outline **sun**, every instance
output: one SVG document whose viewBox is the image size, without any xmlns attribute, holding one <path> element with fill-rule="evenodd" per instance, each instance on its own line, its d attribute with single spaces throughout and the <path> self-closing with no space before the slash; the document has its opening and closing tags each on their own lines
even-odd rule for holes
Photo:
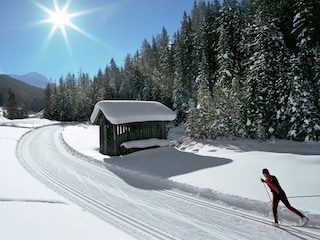
<svg viewBox="0 0 320 240">
<path fill-rule="evenodd" d="M 90 34 L 86 32 L 72 22 L 72 19 L 81 15 L 87 14 L 87 12 L 72 12 L 74 13 L 69 12 L 69 8 L 71 3 L 71 0 L 69 0 L 65 3 L 63 7 L 60 7 L 57 1 L 58 0 L 53 0 L 54 9 L 51 9 L 47 7 L 38 2 L 34 1 L 32 2 L 41 9 L 48 14 L 48 18 L 47 18 L 39 22 L 42 23 L 48 23 L 52 25 L 47 41 L 51 39 L 58 29 L 60 29 L 66 44 L 70 50 L 70 47 L 67 32 L 67 28 L 70 28 L 90 38 L 93 38 Z"/>
<path fill-rule="evenodd" d="M 61 9 L 58 4 L 57 0 L 53 0 L 54 8 L 55 9 L 51 9 L 43 5 L 38 2 L 34 2 L 37 6 L 48 14 L 48 18 L 45 19 L 40 22 L 43 23 L 51 23 L 52 25 L 51 30 L 48 38 L 52 37 L 56 30 L 60 28 L 66 42 L 68 40 L 66 30 L 66 26 L 78 30 L 79 28 L 71 22 L 71 19 L 76 16 L 80 15 L 80 13 L 69 13 L 68 9 L 69 9 L 70 4 L 70 0 L 66 2 L 64 6 Z"/>
<path fill-rule="evenodd" d="M 79 17 L 84 15 L 91 14 L 103 10 L 103 8 L 99 8 L 87 9 L 82 11 L 72 12 L 70 10 L 72 0 L 63 0 L 66 2 L 61 7 L 58 3 L 59 0 L 52 0 L 53 6 L 49 7 L 45 5 L 39 0 L 30 0 L 32 3 L 42 10 L 47 14 L 47 18 L 36 22 L 36 24 L 51 24 L 51 29 L 44 44 L 45 48 L 49 43 L 55 34 L 60 31 L 62 35 L 70 55 L 72 58 L 72 51 L 71 45 L 69 41 L 67 32 L 72 33 L 68 30 L 73 30 L 78 33 L 94 41 L 104 47 L 109 48 L 111 47 L 102 40 L 97 38 L 75 24 L 73 21 L 76 17 Z"/>
<path fill-rule="evenodd" d="M 53 23 L 53 29 L 54 31 L 59 27 L 63 33 L 65 30 L 65 26 L 72 26 L 72 24 L 70 21 L 70 14 L 67 13 L 67 8 L 60 9 L 59 6 L 56 5 L 56 7 L 55 11 L 50 12 L 50 18 L 47 20 Z"/>
</svg>

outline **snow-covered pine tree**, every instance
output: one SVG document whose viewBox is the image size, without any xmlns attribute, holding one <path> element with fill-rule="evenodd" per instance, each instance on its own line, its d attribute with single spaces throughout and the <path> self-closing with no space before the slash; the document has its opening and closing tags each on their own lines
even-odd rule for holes
<svg viewBox="0 0 320 240">
<path fill-rule="evenodd" d="M 53 119 L 52 112 L 52 100 L 53 94 L 52 87 L 52 83 L 48 82 L 44 90 L 44 104 L 43 108 L 44 112 L 44 118 L 51 119 Z"/>
<path fill-rule="evenodd" d="M 291 115 L 290 123 L 292 123 L 288 133 L 288 137 L 295 140 L 305 141 L 314 140 L 318 140 L 320 135 L 320 116 L 317 96 L 319 96 L 318 80 L 315 75 L 315 61 L 316 57 L 315 42 L 315 36 L 314 32 L 316 28 L 315 24 L 313 20 L 315 18 L 314 14 L 315 10 L 314 7 L 317 6 L 318 1 L 312 0 L 307 0 L 303 1 L 297 1 L 294 7 L 295 16 L 293 20 L 293 29 L 292 34 L 295 38 L 298 51 L 293 57 L 292 66 L 293 86 L 288 109 Z"/>
<path fill-rule="evenodd" d="M 127 77 L 127 75 L 124 75 L 125 73 L 122 68 L 121 73 L 122 80 L 120 81 L 119 94 L 119 99 L 130 99 L 130 97 L 129 80 Z"/>
<path fill-rule="evenodd" d="M 218 51 L 219 30 L 220 24 L 219 19 L 221 12 L 221 6 L 219 0 L 215 0 L 211 3 L 207 3 L 203 10 L 204 14 L 201 24 L 201 31 L 199 31 L 197 41 L 195 41 L 195 45 L 198 46 L 199 57 L 201 57 L 199 60 L 200 62 L 202 58 L 202 54 L 204 54 L 207 60 L 208 65 L 207 72 L 209 84 L 209 88 L 212 89 L 215 81 L 215 77 L 218 67 L 217 59 Z"/>
<path fill-rule="evenodd" d="M 113 98 L 115 99 L 119 99 L 119 91 L 121 84 L 122 77 L 121 76 L 120 70 L 116 63 L 114 59 L 112 58 L 110 61 L 108 74 L 106 77 L 109 81 L 111 89 L 113 90 L 114 96 Z"/>
<path fill-rule="evenodd" d="M 316 99 L 318 99 L 317 104 L 317 112 L 320 113 L 320 43 L 316 48 L 315 56 L 315 60 L 314 73 L 316 84 L 317 82 L 318 95 L 316 95 Z"/>
<path fill-rule="evenodd" d="M 210 89 L 209 91 L 208 81 L 205 69 L 207 68 L 207 64 L 206 60 L 205 55 L 202 55 L 202 59 L 201 63 L 199 67 L 199 72 L 198 76 L 196 80 L 197 88 L 196 95 L 195 99 L 189 99 L 189 108 L 187 113 L 186 130 L 186 134 L 193 138 L 201 139 L 202 138 L 207 138 L 211 137 L 211 131 L 210 133 L 211 126 L 214 120 L 212 114 L 212 99 Z"/>
<path fill-rule="evenodd" d="M 105 85 L 106 83 L 104 75 L 101 69 L 99 69 L 97 74 L 98 75 L 94 76 L 92 84 L 92 97 L 94 100 L 94 102 L 96 102 L 100 101 L 104 99 L 106 99 L 105 92 Z"/>
<path fill-rule="evenodd" d="M 190 70 L 193 69 L 195 73 L 197 71 L 201 61 L 204 48 L 202 41 L 202 37 L 205 32 L 204 26 L 205 28 L 206 10 L 206 3 L 203 1 L 198 2 L 194 1 L 194 5 L 191 13 L 190 22 L 190 33 L 192 44 L 192 50 L 190 54 L 192 61 L 192 65 L 190 65 Z M 193 80 L 197 79 L 194 75 Z"/>
<path fill-rule="evenodd" d="M 91 100 L 93 100 L 90 95 L 91 91 L 91 82 L 89 78 L 89 75 L 81 72 L 80 71 L 79 76 L 77 82 L 77 88 L 76 92 L 77 92 L 75 101 L 76 109 L 76 115 L 75 117 L 77 121 L 83 121 L 88 120 L 91 114 L 95 104 L 96 103 Z"/>
<path fill-rule="evenodd" d="M 124 75 L 128 82 L 128 87 L 127 85 L 129 95 L 126 97 L 129 99 L 142 99 L 142 91 L 144 84 L 144 79 L 145 77 L 142 72 L 140 68 L 140 56 L 138 51 L 137 51 L 132 59 L 129 55 L 126 58 L 124 69 Z"/>
<path fill-rule="evenodd" d="M 174 34 L 173 39 L 173 43 L 171 46 L 171 51 L 173 56 L 174 66 L 174 78 L 173 103 L 173 110 L 177 111 L 178 117 L 178 123 L 186 121 L 187 109 L 190 108 L 189 100 L 193 98 L 192 91 L 188 91 L 188 85 L 186 80 L 189 76 L 186 74 L 188 67 L 184 61 L 187 59 L 186 55 L 183 50 L 179 41 L 183 41 L 179 31 Z"/>
<path fill-rule="evenodd" d="M 180 66 L 179 64 L 176 68 L 174 78 L 173 91 L 172 96 L 173 108 L 176 112 L 177 116 L 176 121 L 178 124 L 182 123 L 186 121 L 186 114 L 188 107 L 188 101 L 189 100 L 184 97 L 188 95 L 185 92 L 185 90 L 182 85 L 181 76 L 181 71 Z"/>
<path fill-rule="evenodd" d="M 218 58 L 219 66 L 216 83 L 213 88 L 213 107 L 214 123 L 212 126 L 213 135 L 216 137 L 220 136 L 231 137 L 235 138 L 244 136 L 244 125 L 242 120 L 243 104 L 243 98 L 241 78 L 239 74 L 240 70 L 239 62 L 235 61 L 236 60 L 230 56 L 234 55 L 230 51 L 227 39 L 225 38 L 226 34 L 224 28 L 220 27 L 219 53 Z"/>
<path fill-rule="evenodd" d="M 174 79 L 174 69 L 173 52 L 171 49 L 171 45 L 167 31 L 163 26 L 162 30 L 161 35 L 158 36 L 159 60 L 159 68 L 158 70 L 161 75 L 161 82 L 160 87 L 162 91 L 162 98 L 161 102 L 167 106 L 172 106 L 172 98 Z"/>
<path fill-rule="evenodd" d="M 231 93 L 231 84 L 233 77 L 234 70 L 233 67 L 233 54 L 229 47 L 230 47 L 225 28 L 222 24 L 220 28 L 220 33 L 218 49 L 218 60 L 219 68 L 217 72 L 217 78 L 213 87 L 213 100 L 212 104 L 213 112 L 213 123 L 211 127 L 212 134 L 214 138 L 221 136 L 229 135 L 231 131 L 230 126 L 231 116 L 228 115 L 231 111 L 230 97 Z"/>
<path fill-rule="evenodd" d="M 76 110 L 77 112 L 76 103 L 76 97 L 77 93 L 76 88 L 76 79 L 74 74 L 68 73 L 65 80 L 65 86 L 64 99 L 61 117 L 61 120 L 66 121 L 72 121 L 76 120 Z"/>
<path fill-rule="evenodd" d="M 154 68 L 154 71 L 152 75 L 152 87 L 151 92 L 152 96 L 152 100 L 158 101 L 162 103 L 166 103 L 165 102 L 167 95 L 166 87 L 164 85 L 165 82 L 164 77 L 159 70 L 159 68 Z"/>
<path fill-rule="evenodd" d="M 208 63 L 206 58 L 204 54 L 202 56 L 202 60 L 199 67 L 199 74 L 196 81 L 197 83 L 197 90 L 196 97 L 197 101 L 196 106 L 196 115 L 198 116 L 196 130 L 196 135 L 200 138 L 208 138 L 212 137 L 211 127 L 215 121 L 214 117 L 212 113 L 213 112 L 212 105 L 213 101 L 212 94 L 209 88 L 209 78 L 207 68 L 208 70 Z"/>
<path fill-rule="evenodd" d="M 267 93 L 266 83 L 266 79 L 262 79 L 261 77 L 265 77 L 266 63 L 264 61 L 265 58 L 262 40 L 263 40 L 263 31 L 264 23 L 261 14 L 261 8 L 259 8 L 259 11 L 255 13 L 256 17 L 252 20 L 254 21 L 246 27 L 245 32 L 247 41 L 245 46 L 246 50 L 245 51 L 250 54 L 245 62 L 246 70 L 246 78 L 244 87 L 245 91 L 245 107 L 246 111 L 245 115 L 246 123 L 246 133 L 248 137 L 253 138 L 266 138 L 266 132 L 263 115 L 266 111 L 265 106 L 265 102 L 264 98 Z M 263 64 L 260 63 L 264 62 Z"/>
<path fill-rule="evenodd" d="M 192 31 L 191 26 L 191 20 L 190 16 L 188 16 L 186 12 L 184 12 L 180 32 L 176 35 L 175 46 L 175 60 L 176 64 L 181 64 L 181 72 L 182 76 L 181 78 L 183 86 L 186 88 L 188 94 L 187 99 L 193 98 L 195 84 L 194 84 L 197 74 L 197 65 L 195 65 L 195 60 L 193 59 L 194 47 Z"/>
<path fill-rule="evenodd" d="M 240 113 L 241 105 L 240 101 L 239 84 L 240 79 L 238 75 L 240 71 L 240 45 L 239 45 L 241 37 L 242 19 L 237 1 L 229 0 L 223 3 L 221 11 L 220 22 L 218 48 L 218 54 L 217 59 L 219 68 L 216 74 L 216 81 L 213 87 L 213 94 L 215 114 L 215 121 L 212 127 L 215 136 L 230 136 L 234 137 L 238 136 L 241 128 Z"/>
<path fill-rule="evenodd" d="M 57 84 L 53 84 L 52 86 L 52 90 L 51 105 L 51 112 L 52 120 L 58 120 L 59 116 L 59 110 L 60 112 L 59 105 L 59 97 Z"/>
<path fill-rule="evenodd" d="M 199 124 L 200 119 L 198 113 L 199 115 L 199 112 L 197 108 L 196 103 L 194 99 L 189 99 L 188 104 L 188 109 L 186 112 L 186 124 L 185 134 L 190 137 L 192 138 L 199 139 L 200 137 L 198 133 L 200 132 L 199 130 L 200 122 Z"/>
<path fill-rule="evenodd" d="M 177 115 L 176 121 L 178 124 L 186 121 L 186 113 L 188 109 L 188 103 L 184 100 L 183 95 L 183 89 L 181 83 L 178 79 L 175 79 L 174 84 L 175 88 L 173 92 L 173 109 L 176 111 Z"/>
<path fill-rule="evenodd" d="M 123 69 L 123 73 L 124 77 L 126 80 L 126 85 L 122 84 L 121 83 L 120 90 L 121 94 L 126 91 L 126 95 L 127 99 L 134 99 L 134 93 L 133 95 L 134 89 L 135 88 L 131 85 L 134 75 L 134 73 L 133 60 L 130 54 L 127 54 L 124 65 Z"/>
<path fill-rule="evenodd" d="M 288 96 L 284 89 L 279 88 L 285 87 L 287 79 L 285 69 L 286 50 L 282 36 L 277 24 L 277 18 L 272 14 L 271 9 L 267 9 L 264 4 L 260 4 L 253 20 L 253 23 L 249 25 L 246 31 L 249 40 L 246 45 L 247 51 L 252 54 L 246 62 L 246 80 L 245 84 L 246 94 L 246 121 L 247 133 L 249 137 L 264 139 L 274 136 L 279 132 L 278 129 L 282 127 L 282 123 L 277 120 L 282 119 L 281 112 Z"/>
</svg>

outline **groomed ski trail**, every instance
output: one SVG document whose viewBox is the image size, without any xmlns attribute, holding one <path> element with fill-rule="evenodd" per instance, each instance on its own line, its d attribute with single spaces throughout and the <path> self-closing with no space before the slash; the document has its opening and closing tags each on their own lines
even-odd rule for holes
<svg viewBox="0 0 320 240">
<path fill-rule="evenodd" d="M 182 192 L 169 189 L 149 190 L 137 188 L 126 184 L 123 180 L 103 166 L 90 163 L 66 151 L 61 139 L 60 133 L 62 126 L 57 125 L 35 129 L 27 134 L 18 142 L 17 155 L 21 163 L 31 174 L 63 196 L 95 215 L 139 239 L 265 239 L 320 239 L 320 233 L 287 227 L 286 231 L 269 226 L 271 221 L 215 204 L 206 199 L 191 196 Z M 149 185 L 145 181 L 143 185 Z"/>
</svg>

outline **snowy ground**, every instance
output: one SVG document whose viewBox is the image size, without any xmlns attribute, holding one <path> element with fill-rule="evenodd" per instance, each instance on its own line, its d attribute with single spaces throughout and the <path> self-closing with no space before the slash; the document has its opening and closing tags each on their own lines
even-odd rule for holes
<svg viewBox="0 0 320 240">
<path fill-rule="evenodd" d="M 0 121 L 0 150 L 1 154 L 0 169 L 0 240 L 10 240 L 65 239 L 105 239 L 106 236 L 114 236 L 114 239 L 133 239 L 133 238 L 114 227 L 106 223 L 60 196 L 34 178 L 21 166 L 16 157 L 15 151 L 16 145 L 21 136 L 35 127 L 54 123 L 46 120 L 33 119 L 26 121 L 17 120 L 11 121 Z"/>
<path fill-rule="evenodd" d="M 138 171 L 151 173 L 158 176 L 165 177 L 177 182 L 184 183 L 200 188 L 213 190 L 217 192 L 238 197 L 237 201 L 246 201 L 246 198 L 266 202 L 270 201 L 266 191 L 260 180 L 263 168 L 268 168 L 272 174 L 276 175 L 288 197 L 317 195 L 319 197 L 297 198 L 292 198 L 291 203 L 296 207 L 307 212 L 320 214 L 320 180 L 318 176 L 320 168 L 320 143 L 302 143 L 286 141 L 263 142 L 250 140 L 238 140 L 232 141 L 222 140 L 189 142 L 185 141 L 182 145 L 183 128 L 177 128 L 171 131 L 169 138 L 179 151 L 192 154 L 182 154 L 169 148 L 163 148 L 162 154 L 155 155 L 150 151 L 143 151 L 117 158 L 110 159 L 98 152 L 99 140 L 99 127 L 83 124 L 65 128 L 63 136 L 67 143 L 74 149 L 95 159 L 123 166 Z M 171 174 L 168 168 L 171 164 Z M 152 159 L 148 158 L 151 153 Z M 78 137 L 83 135 L 85 138 Z"/>
<path fill-rule="evenodd" d="M 112 167 L 116 166 L 134 172 L 161 177 L 176 182 L 193 186 L 195 192 L 202 193 L 218 201 L 268 217 L 272 220 L 271 208 L 266 190 L 260 181 L 261 169 L 267 167 L 271 173 L 276 175 L 289 197 L 296 197 L 300 198 L 289 198 L 292 205 L 301 210 L 312 219 L 309 225 L 319 227 L 320 205 L 319 207 L 320 181 L 318 175 L 320 168 L 320 143 L 297 143 L 286 141 L 263 142 L 253 141 L 214 141 L 182 142 L 182 129 L 178 128 L 170 132 L 170 140 L 176 145 L 178 150 L 172 147 L 143 151 L 120 157 L 108 157 L 98 153 L 99 139 L 98 127 L 85 124 L 64 127 L 62 134 L 66 143 L 74 149 L 98 161 L 104 161 Z M 115 239 L 131 239 L 133 238 L 84 211 L 49 189 L 29 175 L 18 162 L 15 155 L 15 149 L 17 142 L 23 134 L 35 127 L 55 123 L 50 121 L 35 119 L 9 121 L 1 118 L 0 123 L 0 149 L 1 153 L 0 172 L 0 239 L 42 239 L 44 235 L 51 239 L 104 239 L 107 235 Z M 297 221 L 296 217 L 280 206 L 279 213 L 285 220 Z M 298 197 L 317 195 L 318 197 Z M 265 202 L 265 204 L 256 204 L 260 202 Z"/>
</svg>

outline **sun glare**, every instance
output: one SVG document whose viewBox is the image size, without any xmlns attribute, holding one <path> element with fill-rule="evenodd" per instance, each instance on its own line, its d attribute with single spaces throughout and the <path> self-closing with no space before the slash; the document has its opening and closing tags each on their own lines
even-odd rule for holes
<svg viewBox="0 0 320 240">
<path fill-rule="evenodd" d="M 51 30 L 48 36 L 49 41 L 59 28 L 61 32 L 68 47 L 69 48 L 70 48 L 67 33 L 67 28 L 71 28 L 84 35 L 92 38 L 92 36 L 79 27 L 72 23 L 72 18 L 82 15 L 86 14 L 86 12 L 79 12 L 71 13 L 69 12 L 69 8 L 71 1 L 72 0 L 68 0 L 62 8 L 58 4 L 57 0 L 53 0 L 54 8 L 55 9 L 51 9 L 46 6 L 45 6 L 38 2 L 34 1 L 34 4 L 38 6 L 41 9 L 48 14 L 48 18 L 44 19 L 39 23 L 51 23 L 52 25 Z"/>
<path fill-rule="evenodd" d="M 66 9 L 62 9 L 61 11 L 58 7 L 55 12 L 50 13 L 51 17 L 49 20 L 53 22 L 52 23 L 55 25 L 53 27 L 55 28 L 60 27 L 60 29 L 62 29 L 66 26 L 64 25 L 69 25 L 69 27 L 71 23 L 69 19 L 70 15 L 66 13 Z"/>
<path fill-rule="evenodd" d="M 59 29 L 64 39 L 66 45 L 72 58 L 72 53 L 71 48 L 68 37 L 67 31 L 74 30 L 79 33 L 92 40 L 106 47 L 109 47 L 105 42 L 100 40 L 87 32 L 72 22 L 75 17 L 83 16 L 81 15 L 91 14 L 98 11 L 101 11 L 101 8 L 89 9 L 82 11 L 75 12 L 71 12 L 69 8 L 72 0 L 67 0 L 63 6 L 59 6 L 58 1 L 60 0 L 52 0 L 53 4 L 51 8 L 45 5 L 39 0 L 31 0 L 36 6 L 42 10 L 47 14 L 47 18 L 40 21 L 37 23 L 44 24 L 51 24 L 51 29 L 46 40 L 45 45 L 47 45 L 52 38 Z"/>
</svg>

